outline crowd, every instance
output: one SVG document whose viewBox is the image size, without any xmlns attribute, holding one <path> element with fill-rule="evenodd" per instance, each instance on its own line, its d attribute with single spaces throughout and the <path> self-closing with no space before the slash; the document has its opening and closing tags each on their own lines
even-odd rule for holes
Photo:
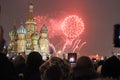
<svg viewBox="0 0 120 80">
<path fill-rule="evenodd" d="M 120 61 L 118 57 L 114 55 L 104 60 L 99 60 L 98 62 L 94 63 L 92 61 L 88 56 L 80 56 L 77 60 L 74 66 L 75 67 L 71 66 L 71 64 L 68 60 L 62 59 L 58 57 L 51 57 L 45 61 L 42 58 L 42 57 L 39 52 L 31 52 L 27 57 L 20 55 L 18 55 L 14 58 L 16 59 L 9 59 L 7 58 L 5 53 L 4 48 L 5 41 L 3 37 L 3 31 L 1 25 L 0 27 L 0 80 L 120 80 Z"/>
<path fill-rule="evenodd" d="M 21 55 L 15 56 L 17 57 L 13 60 L 12 61 L 6 57 L 6 55 L 1 52 L 0 55 L 0 80 L 120 80 L 120 60 L 115 56 L 114 55 L 110 57 L 105 60 L 101 60 L 95 63 L 93 63 L 91 59 L 87 56 L 80 56 L 77 60 L 74 67 L 70 65 L 72 64 L 67 60 L 59 58 L 54 56 L 49 58 L 48 60 L 44 61 L 42 58 L 42 57 L 39 52 L 32 52 L 25 58 Z"/>
</svg>

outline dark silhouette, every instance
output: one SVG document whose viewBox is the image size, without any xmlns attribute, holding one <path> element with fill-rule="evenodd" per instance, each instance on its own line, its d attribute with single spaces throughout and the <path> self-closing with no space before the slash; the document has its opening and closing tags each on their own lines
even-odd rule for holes
<svg viewBox="0 0 120 80">
<path fill-rule="evenodd" d="M 43 63 L 42 56 L 39 54 L 41 53 L 35 52 L 31 52 L 28 56 L 27 58 L 25 71 L 24 76 L 25 76 L 25 80 L 41 80 L 40 77 L 41 73 L 40 75 L 39 66 Z"/>
<path fill-rule="evenodd" d="M 72 76 L 71 80 L 92 80 L 98 78 L 98 74 L 96 72 L 93 64 L 89 57 L 85 56 L 81 56 L 77 61 L 76 65 L 73 69 Z"/>
<path fill-rule="evenodd" d="M 120 63 L 119 59 L 115 56 L 113 56 L 111 57 L 106 60 L 105 61 L 103 64 L 101 71 L 101 73 L 104 79 L 105 78 L 111 78 L 115 79 L 120 80 L 119 78 L 120 74 Z"/>
<path fill-rule="evenodd" d="M 4 48 L 5 42 L 4 37 L 4 33 L 3 28 L 0 24 L 0 52 L 1 54 Z M 1 13 L 1 5 L 0 7 L 0 15 Z"/>
<path fill-rule="evenodd" d="M 13 65 L 5 55 L 5 54 L 0 53 L 0 80 L 17 80 L 18 78 L 16 74 L 16 72 Z"/>
<path fill-rule="evenodd" d="M 104 62 L 104 60 L 101 60 L 97 62 L 97 71 L 101 76 L 101 69 Z"/>
<path fill-rule="evenodd" d="M 1 25 L 0 26 L 0 52 L 2 53 L 4 49 L 5 43 L 5 41 L 3 37 L 3 29 Z"/>
<path fill-rule="evenodd" d="M 13 64 L 17 73 L 19 79 L 22 80 L 24 79 L 24 75 L 23 72 L 24 74 L 25 64 L 25 59 L 20 55 L 19 55 L 13 60 Z"/>
<path fill-rule="evenodd" d="M 49 67 L 46 71 L 44 75 L 45 76 L 43 80 L 63 80 L 63 73 L 61 69 L 58 65 L 53 65 Z"/>
<path fill-rule="evenodd" d="M 45 63 L 41 65 L 40 69 L 41 73 L 41 78 L 44 80 L 46 78 L 44 78 L 47 68 L 48 70 L 50 66 L 51 67 L 53 65 L 59 66 L 61 68 L 63 75 L 63 76 L 62 80 L 68 80 L 69 79 L 70 71 L 70 65 L 68 63 L 61 59 L 57 57 L 51 57 L 50 59 L 45 62 Z"/>
</svg>

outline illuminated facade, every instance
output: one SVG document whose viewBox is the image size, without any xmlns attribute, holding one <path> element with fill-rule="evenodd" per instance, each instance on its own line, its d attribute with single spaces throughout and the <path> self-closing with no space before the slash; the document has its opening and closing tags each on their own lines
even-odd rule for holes
<svg viewBox="0 0 120 80">
<path fill-rule="evenodd" d="M 47 38 L 47 33 L 48 31 L 45 25 L 44 24 L 40 32 L 41 33 L 39 41 L 40 45 L 39 44 L 40 48 L 40 49 L 44 59 L 45 59 L 47 54 L 47 56 L 51 56 L 49 54 L 49 42 Z"/>
<path fill-rule="evenodd" d="M 33 12 L 33 5 L 32 2 L 29 6 L 29 13 L 27 21 L 25 23 L 25 28 L 22 23 L 21 25 L 17 30 L 14 26 L 13 30 L 9 33 L 10 38 L 10 42 L 8 46 L 8 50 L 9 52 L 13 52 L 20 53 L 25 52 L 27 56 L 31 51 L 35 51 L 40 52 L 41 55 L 45 57 L 43 58 L 50 56 L 49 53 L 49 40 L 47 38 L 47 33 L 48 31 L 45 25 L 44 24 L 40 31 L 40 36 L 38 35 L 37 30 L 36 22 L 34 21 Z"/>
<path fill-rule="evenodd" d="M 17 52 L 24 52 L 26 49 L 26 39 L 25 38 L 26 34 L 26 30 L 22 24 L 21 24 L 20 28 L 18 28 L 17 32 L 18 36 L 17 45 Z"/>
</svg>

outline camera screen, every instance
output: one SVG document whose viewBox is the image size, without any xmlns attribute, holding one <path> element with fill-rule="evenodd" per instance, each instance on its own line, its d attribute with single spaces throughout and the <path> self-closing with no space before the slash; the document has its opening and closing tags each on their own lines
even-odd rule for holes
<svg viewBox="0 0 120 80">
<path fill-rule="evenodd" d="M 68 61 L 71 63 L 76 63 L 77 55 L 76 53 L 68 53 Z"/>
<path fill-rule="evenodd" d="M 75 63 L 75 58 L 74 57 L 70 57 L 69 60 L 70 63 Z"/>
</svg>

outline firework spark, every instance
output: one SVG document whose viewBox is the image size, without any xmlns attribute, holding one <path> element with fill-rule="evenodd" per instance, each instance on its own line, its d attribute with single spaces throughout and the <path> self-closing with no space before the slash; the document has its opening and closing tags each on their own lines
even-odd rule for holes
<svg viewBox="0 0 120 80">
<path fill-rule="evenodd" d="M 81 40 L 77 39 L 79 40 L 76 40 L 73 46 L 73 51 L 74 53 L 77 47 L 78 49 L 78 46 Z"/>
<path fill-rule="evenodd" d="M 50 42 L 50 46 L 52 47 L 55 52 L 61 51 L 65 53 L 68 53 L 71 49 L 73 53 L 74 52 L 78 49 L 76 48 L 81 48 L 85 43 L 84 41 L 83 43 L 81 42 L 80 33 L 81 35 L 84 30 L 84 24 L 81 18 L 75 15 L 71 15 L 66 17 L 65 18 L 65 19 L 58 17 L 60 18 L 53 18 L 49 16 L 38 16 L 34 17 L 35 20 L 37 24 L 37 31 L 40 32 L 40 30 L 43 24 L 45 24 L 48 29 L 48 37 Z M 78 50 L 77 52 L 79 52 Z"/>
</svg>

